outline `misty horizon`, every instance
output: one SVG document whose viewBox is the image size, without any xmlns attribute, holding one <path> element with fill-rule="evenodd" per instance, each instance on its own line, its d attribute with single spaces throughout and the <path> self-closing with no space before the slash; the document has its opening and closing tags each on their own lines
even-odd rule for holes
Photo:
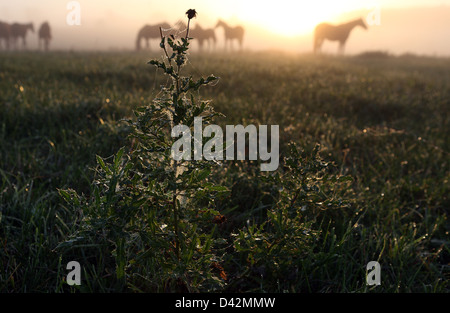
<svg viewBox="0 0 450 313">
<path fill-rule="evenodd" d="M 356 29 L 352 32 L 346 46 L 346 54 L 355 54 L 367 51 L 383 51 L 393 54 L 411 53 L 421 55 L 444 56 L 450 56 L 450 44 L 448 31 L 450 30 L 450 6 L 445 5 L 430 7 L 396 8 L 381 8 L 380 25 L 369 26 L 368 30 Z M 50 44 L 50 50 L 95 51 L 122 50 L 134 50 L 137 32 L 145 24 L 155 24 L 168 21 L 172 26 L 178 19 L 161 16 L 152 20 L 138 19 L 133 19 L 110 8 L 106 8 L 102 14 L 97 14 L 92 10 L 83 10 L 81 25 L 70 26 L 66 22 L 67 11 L 65 4 L 46 15 L 39 11 L 34 15 L 40 18 L 27 19 L 15 19 L 11 11 L 3 10 L 0 16 L 0 21 L 9 22 L 34 23 L 35 32 L 27 35 L 27 47 L 31 50 L 37 49 L 38 45 L 37 28 L 45 21 L 49 21 L 52 29 L 52 40 Z M 240 20 L 232 16 L 227 19 L 225 15 L 223 19 L 230 22 L 230 25 L 243 25 L 246 30 L 244 38 L 244 50 L 282 50 L 301 53 L 312 52 L 312 42 L 313 30 L 298 35 L 287 35 L 273 31 L 255 23 Z M 370 13 L 370 9 L 345 12 L 337 15 L 334 19 L 326 21 L 335 24 L 366 16 Z M 193 20 L 192 28 L 197 24 L 205 28 L 213 28 L 218 19 L 223 17 L 219 14 L 206 16 L 200 12 L 198 17 Z M 335 53 L 338 45 L 333 42 L 325 42 L 323 49 L 324 53 Z M 223 50 L 224 41 L 222 29 L 215 29 L 218 40 L 216 50 Z M 158 40 L 151 40 L 150 45 L 155 51 L 158 46 Z M 177 12 L 173 12 L 174 16 L 183 16 Z M 198 47 L 194 41 L 193 46 L 195 51 Z"/>
</svg>

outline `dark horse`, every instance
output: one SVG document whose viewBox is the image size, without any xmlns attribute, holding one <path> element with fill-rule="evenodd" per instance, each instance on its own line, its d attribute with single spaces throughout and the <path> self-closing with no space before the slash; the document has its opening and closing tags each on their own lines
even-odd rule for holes
<svg viewBox="0 0 450 313">
<path fill-rule="evenodd" d="M 205 29 L 201 27 L 201 26 L 197 24 L 195 28 L 192 30 L 191 37 L 198 41 L 200 51 L 201 50 L 203 50 L 203 47 L 205 40 L 208 44 L 208 46 L 211 50 L 211 48 L 215 48 L 216 42 L 216 38 L 214 29 Z"/>
<path fill-rule="evenodd" d="M 170 25 L 167 23 L 160 23 L 162 24 L 150 25 L 146 25 L 141 28 L 138 33 L 136 41 L 136 50 L 140 50 L 141 48 L 141 41 L 143 38 L 146 42 L 146 47 L 149 48 L 149 41 L 150 39 L 154 39 L 161 38 L 160 28 L 165 29 L 169 29 Z"/>
<path fill-rule="evenodd" d="M 28 30 L 30 30 L 34 33 L 34 27 L 32 23 L 25 24 L 13 23 L 10 28 L 14 47 L 17 49 L 17 42 L 18 38 L 22 38 L 23 46 L 25 49 L 26 47 L 26 35 Z"/>
<path fill-rule="evenodd" d="M 8 50 L 9 48 L 9 44 L 11 33 L 10 29 L 10 25 L 8 23 L 2 22 L 0 20 L 0 43 L 1 45 L 1 40 L 3 39 L 5 43 L 5 49 Z"/>
<path fill-rule="evenodd" d="M 335 26 L 327 23 L 322 23 L 316 26 L 314 34 L 314 53 L 319 53 L 324 40 L 326 39 L 334 41 L 339 41 L 339 50 L 340 54 L 344 53 L 345 44 L 347 40 L 352 29 L 357 26 L 360 26 L 367 30 L 367 27 L 362 18 L 356 20 L 346 23 Z"/>
<path fill-rule="evenodd" d="M 221 20 L 219 20 L 215 27 L 223 27 L 225 35 L 225 50 L 227 47 L 227 43 L 230 42 L 230 47 L 231 49 L 232 41 L 233 39 L 237 39 L 239 43 L 241 49 L 242 49 L 244 32 L 244 28 L 240 26 L 232 27 L 228 26 L 226 23 Z"/>
<path fill-rule="evenodd" d="M 51 36 L 51 31 L 48 22 L 44 22 L 40 27 L 38 31 L 38 37 L 39 45 L 39 49 L 41 49 L 41 43 L 43 40 L 44 44 L 44 47 L 45 51 L 48 51 L 49 45 L 49 43 L 52 37 Z"/>
</svg>

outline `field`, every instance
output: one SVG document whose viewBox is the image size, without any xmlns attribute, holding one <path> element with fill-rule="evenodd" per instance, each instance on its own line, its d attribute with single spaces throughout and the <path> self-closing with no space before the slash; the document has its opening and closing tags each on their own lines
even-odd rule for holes
<svg viewBox="0 0 450 313">
<path fill-rule="evenodd" d="M 288 143 L 296 143 L 300 154 L 290 156 L 300 164 L 291 168 L 281 161 L 278 174 L 261 172 L 251 161 L 226 162 L 209 173 L 209 180 L 227 189 L 223 195 L 214 199 L 214 206 L 197 204 L 199 213 L 209 210 L 196 229 L 195 217 L 185 216 L 183 256 L 175 255 L 170 219 L 150 206 L 142 223 L 130 224 L 114 213 L 95 213 L 105 224 L 95 227 L 89 205 L 70 200 L 73 189 L 85 203 L 93 198 L 101 170 L 97 155 L 109 162 L 122 146 L 127 153 L 133 146 L 129 125 L 121 120 L 135 117 L 133 111 L 150 103 L 160 92 L 160 85 L 169 83 L 161 71 L 146 63 L 152 58 L 161 58 L 162 54 L 155 52 L 92 53 L 85 52 L 1 53 L 0 61 L 0 292 L 181 292 L 448 292 L 450 273 L 449 202 L 450 157 L 450 59 L 409 56 L 396 57 L 373 54 L 343 57 L 300 55 L 272 52 L 210 53 L 190 55 L 184 71 L 196 77 L 213 74 L 221 78 L 217 83 L 202 88 L 194 94 L 201 99 L 212 99 L 211 105 L 225 116 L 214 118 L 217 125 L 280 125 L 280 160 L 288 157 Z M 82 265 L 82 286 L 68 286 L 66 264 L 74 259 Z M 381 285 L 366 285 L 366 264 L 377 260 L 381 266 Z M 112 230 L 111 222 L 123 222 L 119 238 Z M 82 236 L 86 241 L 70 245 Z M 151 236 L 166 236 L 160 241 Z"/>
</svg>

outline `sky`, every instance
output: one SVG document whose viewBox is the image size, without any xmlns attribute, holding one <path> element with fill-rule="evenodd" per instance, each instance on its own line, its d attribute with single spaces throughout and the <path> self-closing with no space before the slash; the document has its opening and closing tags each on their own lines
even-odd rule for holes
<svg viewBox="0 0 450 313">
<path fill-rule="evenodd" d="M 69 0 L 0 0 L 0 21 L 29 23 L 33 22 L 36 30 L 43 21 L 48 21 L 52 27 L 53 39 L 51 45 L 52 49 L 93 50 L 125 50 L 134 48 L 136 35 L 140 27 L 146 24 L 154 24 L 165 21 L 171 24 L 184 17 L 185 10 L 192 8 L 197 10 L 198 15 L 194 22 L 206 28 L 213 28 L 219 17 L 231 25 L 242 25 L 246 30 L 243 48 L 252 50 L 277 49 L 302 52 L 312 51 L 312 37 L 314 26 L 321 22 L 327 22 L 337 24 L 360 17 L 371 24 L 368 30 L 354 29 L 347 43 L 346 52 L 355 53 L 371 50 L 380 50 L 398 54 L 411 53 L 434 55 L 450 55 L 450 0 L 316 0 L 312 1 L 294 0 L 229 0 L 225 1 L 209 0 L 166 0 L 162 1 L 148 0 L 78 0 L 79 8 L 80 25 L 68 25 L 67 16 L 74 16 L 74 7 L 67 7 Z M 29 48 L 37 48 L 37 34 L 29 34 L 28 43 Z M 331 53 L 337 49 L 337 42 L 325 42 L 324 50 Z M 223 30 L 215 29 L 219 40 L 219 47 L 223 48 Z"/>
</svg>

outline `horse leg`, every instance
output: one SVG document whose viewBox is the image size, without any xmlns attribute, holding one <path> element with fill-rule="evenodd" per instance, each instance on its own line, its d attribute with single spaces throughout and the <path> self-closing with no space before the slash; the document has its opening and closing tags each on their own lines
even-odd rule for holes
<svg viewBox="0 0 450 313">
<path fill-rule="evenodd" d="M 139 38 L 137 38 L 136 43 L 136 49 L 138 52 L 141 48 L 140 46 L 141 42 L 141 39 Z"/>
<path fill-rule="evenodd" d="M 344 54 L 345 45 L 345 41 L 342 42 L 342 40 L 339 44 L 339 54 L 342 55 Z"/>
<path fill-rule="evenodd" d="M 320 54 L 322 45 L 323 45 L 324 39 L 325 38 L 316 37 L 314 43 L 314 53 L 316 54 Z"/>
<path fill-rule="evenodd" d="M 318 52 L 318 40 L 317 36 L 315 36 L 313 46 L 313 50 L 314 54 L 317 54 Z"/>
</svg>

